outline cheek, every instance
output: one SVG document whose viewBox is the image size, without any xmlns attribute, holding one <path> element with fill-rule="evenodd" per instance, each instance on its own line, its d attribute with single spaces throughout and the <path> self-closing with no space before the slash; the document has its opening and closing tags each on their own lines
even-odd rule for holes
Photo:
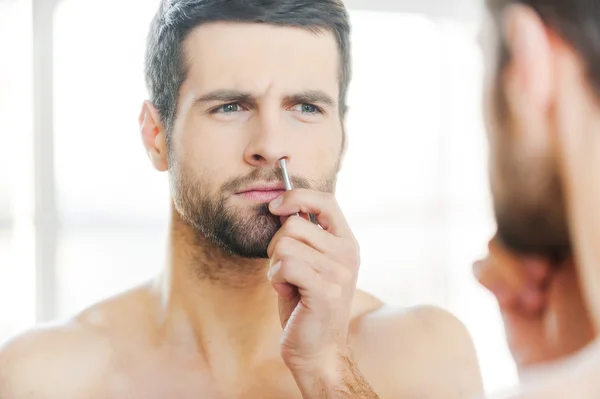
<svg viewBox="0 0 600 399">
<path fill-rule="evenodd" d="M 226 173 L 231 169 L 231 163 L 226 161 L 228 157 L 219 150 L 214 143 L 211 149 L 200 137 L 187 138 L 187 140 L 183 140 L 175 146 L 178 150 L 172 154 L 176 163 L 177 174 L 184 179 L 186 183 L 195 185 L 204 192 L 212 194 L 216 194 L 221 186 L 231 176 Z"/>
<path fill-rule="evenodd" d="M 311 140 L 304 140 L 301 144 L 302 150 L 305 154 L 304 158 L 308 160 L 313 167 L 311 169 L 318 174 L 329 173 L 330 169 L 334 168 L 339 162 L 342 154 L 343 134 L 341 128 L 333 129 L 326 132 L 321 132 L 321 134 Z"/>
</svg>

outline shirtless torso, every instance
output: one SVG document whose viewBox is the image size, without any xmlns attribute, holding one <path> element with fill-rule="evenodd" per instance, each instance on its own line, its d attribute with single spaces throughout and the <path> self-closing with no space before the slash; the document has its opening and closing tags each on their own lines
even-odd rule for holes
<svg viewBox="0 0 600 399">
<path fill-rule="evenodd" d="M 257 364 L 237 365 L 225 354 L 213 354 L 208 347 L 189 351 L 189 342 L 161 342 L 156 317 L 159 302 L 151 285 L 141 287 L 88 309 L 68 323 L 40 328 L 8 342 L 0 356 L 0 397 L 15 399 L 137 399 L 298 398 L 302 397 L 291 374 L 279 356 L 277 338 L 269 343 L 263 360 Z M 364 375 L 382 398 L 465 398 L 477 396 L 482 390 L 476 359 L 468 334 L 457 320 L 443 311 L 433 308 L 419 308 L 398 312 L 383 306 L 381 302 L 362 292 L 357 292 L 353 307 L 350 342 L 356 361 Z"/>
<path fill-rule="evenodd" d="M 0 353 L 0 399 L 151 399 L 288 398 L 321 399 L 325 397 L 372 399 L 376 397 L 410 399 L 461 399 L 480 394 L 482 390 L 474 348 L 463 326 L 445 312 L 430 308 L 396 311 L 383 306 L 378 300 L 355 290 L 360 262 L 359 245 L 335 197 L 335 185 L 345 152 L 346 91 L 349 84 L 349 19 L 342 2 L 337 0 L 305 1 L 275 1 L 217 0 L 209 1 L 162 1 L 148 35 L 145 69 L 150 98 L 142 104 L 139 120 L 143 148 L 155 170 L 168 173 L 173 209 L 163 279 L 94 306 L 66 324 L 40 328 L 10 341 Z M 284 183 L 282 164 L 286 165 L 295 189 Z"/>
</svg>

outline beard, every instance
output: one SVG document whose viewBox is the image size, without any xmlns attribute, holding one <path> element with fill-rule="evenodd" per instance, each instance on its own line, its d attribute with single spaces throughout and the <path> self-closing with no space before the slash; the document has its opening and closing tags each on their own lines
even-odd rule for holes
<svg viewBox="0 0 600 399">
<path fill-rule="evenodd" d="M 492 124 L 491 135 L 492 151 L 490 172 L 498 237 L 506 247 L 517 253 L 544 257 L 556 260 L 561 260 L 571 255 L 572 250 L 564 188 L 558 170 L 558 162 L 550 153 L 540 156 L 518 146 L 515 141 L 517 125 L 514 117 L 510 114 L 505 95 L 501 89 L 497 89 L 493 118 L 503 123 Z"/>
<path fill-rule="evenodd" d="M 197 232 L 200 238 L 207 240 L 232 256 L 254 259 L 268 259 L 267 249 L 270 242 L 281 226 L 281 218 L 270 213 L 267 203 L 241 208 L 230 205 L 228 201 L 238 191 L 248 185 L 257 182 L 270 183 L 283 181 L 281 169 L 275 168 L 267 168 L 255 169 L 249 174 L 232 179 L 223 185 L 217 195 L 209 195 L 210 180 L 197 177 L 182 161 L 176 161 L 175 174 L 172 180 L 172 186 L 175 208 L 185 222 Z M 333 192 L 336 180 L 337 167 L 322 180 L 314 181 L 300 177 L 291 177 L 295 188 L 310 188 L 326 192 Z"/>
</svg>

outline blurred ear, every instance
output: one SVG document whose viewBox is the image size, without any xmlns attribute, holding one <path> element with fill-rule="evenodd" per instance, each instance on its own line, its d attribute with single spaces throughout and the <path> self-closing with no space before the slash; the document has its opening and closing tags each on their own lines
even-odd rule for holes
<svg viewBox="0 0 600 399">
<path fill-rule="evenodd" d="M 512 115 L 516 116 L 528 125 L 526 131 L 528 132 L 546 134 L 545 129 L 528 128 L 537 127 L 546 119 L 553 100 L 553 95 L 555 91 L 553 77 L 554 73 L 551 41 L 547 29 L 540 17 L 532 8 L 521 5 L 513 5 L 508 8 L 504 16 L 504 40 L 508 48 L 510 56 L 504 72 L 504 87 L 507 99 Z"/>
<path fill-rule="evenodd" d="M 158 170 L 162 172 L 168 170 L 168 161 L 166 139 L 165 131 L 160 119 L 159 113 L 151 102 L 145 101 L 142 106 L 139 118 L 139 122 L 142 139 L 145 149 L 153 166 Z"/>
</svg>

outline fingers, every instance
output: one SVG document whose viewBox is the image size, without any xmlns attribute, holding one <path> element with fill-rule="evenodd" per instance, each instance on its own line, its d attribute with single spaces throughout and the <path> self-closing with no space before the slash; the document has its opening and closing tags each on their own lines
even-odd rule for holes
<svg viewBox="0 0 600 399">
<path fill-rule="evenodd" d="M 270 281 L 290 283 L 293 284 L 299 288 L 310 289 L 310 281 L 305 283 L 301 278 L 309 278 L 318 277 L 327 281 L 336 281 L 344 272 L 346 268 L 337 262 L 333 261 L 313 248 L 298 240 L 288 236 L 282 236 L 272 248 L 271 263 L 273 265 L 283 263 L 277 267 L 290 268 L 309 269 L 316 273 L 309 276 L 302 274 L 297 275 L 293 272 L 288 276 L 294 280 L 279 281 L 276 279 Z"/>
<path fill-rule="evenodd" d="M 269 278 L 279 296 L 280 318 L 284 327 L 294 314 L 309 314 L 328 323 L 346 323 L 349 316 L 360 263 L 359 247 L 333 195 L 312 190 L 294 189 L 270 203 L 271 213 L 282 218 L 284 222 L 269 244 L 267 251 L 273 265 L 269 271 Z M 297 214 L 304 215 L 314 214 L 319 226 L 301 217 L 292 216 Z"/>
<path fill-rule="evenodd" d="M 312 290 L 316 288 L 320 279 L 318 273 L 304 261 L 297 259 L 285 259 L 275 263 L 270 267 L 268 277 L 278 293 L 287 299 L 291 299 L 295 293 L 289 286 L 293 286 L 302 291 L 307 290 Z"/>
<path fill-rule="evenodd" d="M 336 237 L 305 219 L 300 217 L 289 217 L 272 239 L 268 247 L 267 252 L 268 256 L 272 258 L 274 249 L 281 239 L 285 237 L 292 238 L 305 244 L 323 254 L 336 254 L 335 249 L 340 246 L 341 241 Z M 340 258 L 335 260 L 341 261 Z"/>
<path fill-rule="evenodd" d="M 277 263 L 270 268 L 269 273 L 269 278 L 275 291 L 276 291 L 279 297 L 278 305 L 281 324 L 282 328 L 286 327 L 290 317 L 297 306 L 301 298 L 299 288 L 291 284 L 287 280 L 300 280 L 309 278 L 313 278 L 316 276 L 312 276 L 310 271 L 303 277 L 295 275 L 293 277 L 289 269 L 289 261 L 286 269 L 282 269 L 282 263 Z M 295 274 L 299 271 L 298 270 L 291 271 Z"/>
<path fill-rule="evenodd" d="M 328 273 L 318 273 L 313 266 L 303 260 L 298 258 L 286 258 L 275 263 L 269 270 L 269 278 L 271 283 L 281 299 L 287 303 L 297 303 L 301 299 L 304 306 L 310 310 L 317 310 L 319 306 L 335 304 L 344 293 L 344 287 L 350 286 L 352 275 L 349 273 L 344 273 L 344 269 L 340 267 L 328 270 Z M 332 298 L 336 300 L 328 300 Z"/>
<path fill-rule="evenodd" d="M 283 216 L 291 215 L 297 213 L 315 215 L 317 222 L 323 229 L 336 236 L 341 237 L 351 237 L 352 234 L 345 218 L 335 198 L 332 194 L 308 189 L 295 189 L 285 193 L 283 196 L 271 202 L 269 206 L 270 210 L 274 215 Z"/>
<path fill-rule="evenodd" d="M 300 295 L 297 287 L 293 286 L 289 284 L 273 284 L 274 287 L 279 296 L 278 307 L 281 326 L 285 329 L 290 318 L 300 301 Z"/>
</svg>

